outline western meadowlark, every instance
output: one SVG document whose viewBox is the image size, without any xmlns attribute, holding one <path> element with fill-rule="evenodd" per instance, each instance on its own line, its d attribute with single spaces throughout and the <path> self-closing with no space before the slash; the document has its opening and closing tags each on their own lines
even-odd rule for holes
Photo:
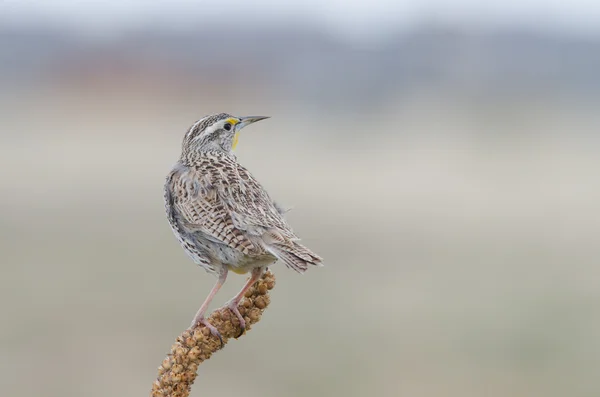
<svg viewBox="0 0 600 397">
<path fill-rule="evenodd" d="M 238 163 L 233 151 L 237 145 L 239 132 L 243 127 L 268 117 L 236 117 L 222 113 L 201 118 L 189 128 L 183 140 L 181 157 L 166 178 L 165 191 L 165 203 L 168 220 L 175 235 L 188 255 L 208 272 L 218 276 L 218 280 L 196 314 L 191 325 L 203 324 L 216 336 L 221 338 L 216 328 L 204 318 L 208 306 L 225 281 L 229 270 L 241 274 L 251 271 L 251 276 L 243 288 L 227 305 L 238 318 L 243 334 L 246 324 L 237 307 L 245 293 L 261 276 L 267 266 L 280 259 L 289 267 L 301 273 L 311 265 L 321 265 L 321 258 L 299 243 L 299 239 L 283 218 L 283 211 L 275 204 L 266 191 L 247 169 Z"/>
</svg>

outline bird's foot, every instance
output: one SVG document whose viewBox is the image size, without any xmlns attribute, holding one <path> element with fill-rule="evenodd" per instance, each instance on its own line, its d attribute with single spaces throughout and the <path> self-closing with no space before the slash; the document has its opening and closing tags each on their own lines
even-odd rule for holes
<svg viewBox="0 0 600 397">
<path fill-rule="evenodd" d="M 193 322 L 192 323 L 190 328 L 194 328 L 198 325 L 204 325 L 210 332 L 213 336 L 219 339 L 222 348 L 224 345 L 223 340 L 221 335 L 217 328 L 215 327 L 203 317 L 200 318 L 196 319 L 195 318 Z"/>
<path fill-rule="evenodd" d="M 227 307 L 235 314 L 239 321 L 241 330 L 239 334 L 235 337 L 238 338 L 244 334 L 246 327 L 246 323 L 238 308 L 239 302 L 240 301 L 233 300 L 227 303 Z"/>
</svg>

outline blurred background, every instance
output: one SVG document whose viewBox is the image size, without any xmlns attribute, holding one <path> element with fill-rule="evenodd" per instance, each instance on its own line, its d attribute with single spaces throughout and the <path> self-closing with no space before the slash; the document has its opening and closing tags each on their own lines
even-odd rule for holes
<svg viewBox="0 0 600 397">
<path fill-rule="evenodd" d="M 294 208 L 288 218 L 307 246 L 323 256 L 327 266 L 300 276 L 279 265 L 273 267 L 279 281 L 261 323 L 202 366 L 192 396 L 537 396 L 599 396 L 600 356 L 600 5 L 596 2 L 430 0 L 349 2 L 308 0 L 283 2 L 107 0 L 103 2 L 0 1 L 0 305 L 0 386 L 7 396 L 147 396 L 159 365 L 178 334 L 186 328 L 215 280 L 189 261 L 172 234 L 163 212 L 163 179 L 178 158 L 182 136 L 194 121 L 209 113 L 273 116 L 242 133 L 236 154 L 282 205 Z M 233 275 L 214 301 L 219 307 L 242 286 L 244 278 Z"/>
</svg>

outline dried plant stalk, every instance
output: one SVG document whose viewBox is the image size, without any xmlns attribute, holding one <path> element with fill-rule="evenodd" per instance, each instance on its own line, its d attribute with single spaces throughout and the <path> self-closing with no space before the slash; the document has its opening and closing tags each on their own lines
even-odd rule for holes
<svg viewBox="0 0 600 397">
<path fill-rule="evenodd" d="M 204 325 L 200 325 L 185 331 L 178 337 L 170 352 L 158 369 L 158 376 L 152 387 L 151 397 L 188 397 L 191 390 L 191 386 L 196 378 L 198 366 L 204 361 L 209 359 L 213 353 L 221 349 L 221 343 L 218 338 L 214 337 Z M 263 311 L 271 301 L 268 292 L 275 286 L 275 276 L 268 270 L 246 293 L 238 308 L 246 321 L 246 330 L 250 329 L 252 325 L 259 321 Z M 223 339 L 223 346 L 232 337 L 238 336 L 241 330 L 237 317 L 227 308 L 220 308 L 212 313 L 207 320 L 218 329 Z"/>
</svg>

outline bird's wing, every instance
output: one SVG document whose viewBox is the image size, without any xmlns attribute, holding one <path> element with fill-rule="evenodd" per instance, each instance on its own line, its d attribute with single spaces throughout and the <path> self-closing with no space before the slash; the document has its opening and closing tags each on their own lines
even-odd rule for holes
<svg viewBox="0 0 600 397">
<path fill-rule="evenodd" d="M 321 258 L 299 243 L 299 239 L 294 233 L 283 217 L 281 209 L 277 206 L 257 180 L 241 165 L 233 162 L 232 169 L 228 169 L 228 173 L 233 176 L 227 179 L 236 182 L 219 191 L 222 200 L 230 215 L 236 229 L 244 232 L 245 236 L 258 236 L 261 245 L 269 252 L 285 262 L 287 266 L 299 272 L 305 271 L 309 265 L 321 265 Z"/>
<path fill-rule="evenodd" d="M 220 156 L 216 158 L 207 158 L 179 173 L 172 183 L 174 194 L 174 204 L 189 229 L 202 232 L 208 237 L 225 244 L 248 255 L 257 255 L 269 252 L 283 260 L 289 266 L 299 271 L 306 270 L 306 262 L 317 264 L 321 259 L 297 242 L 298 238 L 293 232 L 268 194 L 256 179 L 243 167 L 234 160 L 226 156 Z M 301 260 L 301 264 L 292 264 L 295 259 Z"/>
</svg>

